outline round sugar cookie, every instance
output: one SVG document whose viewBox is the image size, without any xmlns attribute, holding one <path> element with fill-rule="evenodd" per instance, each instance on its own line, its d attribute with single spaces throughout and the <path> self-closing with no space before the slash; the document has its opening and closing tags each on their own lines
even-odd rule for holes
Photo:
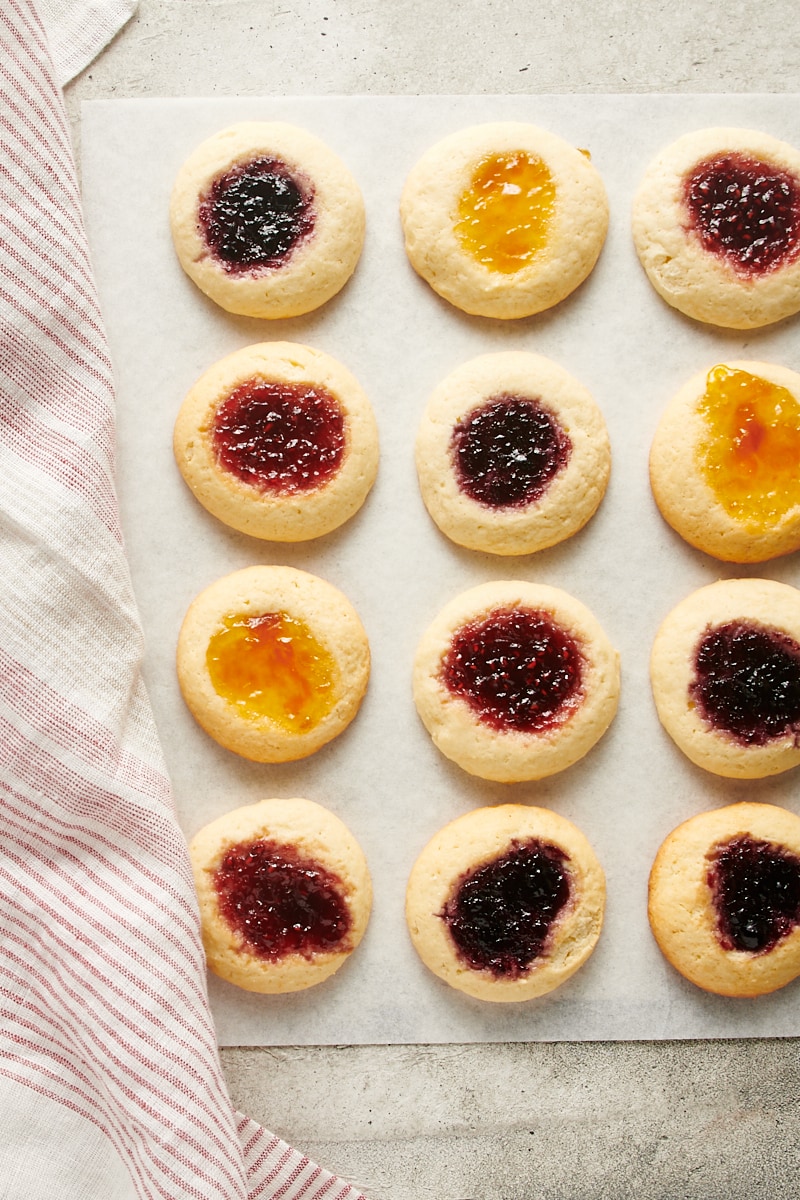
<svg viewBox="0 0 800 1200">
<path fill-rule="evenodd" d="M 541 356 L 525 352 L 505 352 L 477 357 L 453 371 L 432 393 L 419 427 L 416 442 L 416 463 L 422 498 L 434 522 L 449 539 L 470 549 L 502 555 L 528 554 L 549 547 L 573 535 L 591 519 L 605 493 L 610 471 L 610 446 L 604 419 L 590 392 L 559 365 Z"/>
<path fill-rule="evenodd" d="M 700 814 L 679 825 L 664 841 L 655 858 L 649 880 L 648 915 L 656 942 L 671 965 L 692 983 L 708 992 L 733 997 L 756 997 L 782 988 L 800 975 L 800 817 L 774 805 L 744 802 Z"/>
<path fill-rule="evenodd" d="M 551 992 L 572 976 L 590 957 L 602 930 L 605 902 L 604 873 L 588 840 L 571 822 L 553 812 L 526 805 L 503 805 L 471 811 L 440 830 L 421 852 L 409 876 L 406 897 L 406 919 L 413 944 L 424 964 L 448 985 L 478 999 L 497 1002 L 520 1002 Z"/>
<path fill-rule="evenodd" d="M 650 451 L 650 478 L 654 497 L 664 518 L 689 544 L 721 560 L 742 563 L 760 562 L 800 550 L 800 375 L 786 368 L 761 362 L 736 360 L 694 375 L 673 398 L 659 422 Z"/>
<path fill-rule="evenodd" d="M 241 989 L 265 994 L 293 992 L 319 984 L 341 968 L 364 937 L 373 900 L 370 875 L 363 851 L 342 821 L 323 806 L 304 798 L 268 799 L 229 812 L 204 827 L 193 838 L 189 847 L 200 911 L 202 935 L 209 969 Z"/>
<path fill-rule="evenodd" d="M 413 694 L 419 716 L 441 753 L 473 776 L 500 782 L 517 782 L 542 778 L 563 770 L 582 758 L 604 735 L 616 712 L 619 693 L 619 659 L 602 627 L 586 606 L 560 589 L 523 581 L 495 581 L 467 590 L 447 604 L 425 632 L 418 645 L 413 668 Z"/>
<path fill-rule="evenodd" d="M 184 400 L 175 423 L 173 443 L 176 461 L 185 481 L 201 504 L 226 525 L 255 537 L 288 543 L 315 538 L 338 528 L 361 507 L 376 477 L 379 456 L 377 427 L 369 400 L 355 378 L 337 360 L 315 349 L 286 341 L 247 346 L 216 363 L 195 383 Z"/>
<path fill-rule="evenodd" d="M 337 294 L 352 275 L 362 251 L 365 229 L 365 211 L 359 187 L 345 164 L 323 141 L 301 128 L 279 122 L 243 122 L 224 129 L 201 143 L 186 159 L 176 177 L 170 200 L 170 222 L 174 245 L 181 266 L 201 291 L 224 309 L 234 314 L 267 319 L 294 317 L 316 309 Z"/>
<path fill-rule="evenodd" d="M 592 271 L 602 249 L 608 226 L 608 202 L 603 181 L 586 154 L 546 130 L 521 122 L 498 122 L 464 128 L 429 148 L 410 171 L 401 196 L 400 211 L 407 255 L 414 269 L 443 298 L 467 313 L 498 318 L 523 318 L 552 307 L 574 291 Z"/>
<path fill-rule="evenodd" d="M 632 217 L 633 238 L 638 256 L 655 290 L 670 305 L 693 319 L 723 327 L 746 330 L 768 325 L 800 311 L 800 153 L 793 146 L 756 130 L 722 127 L 690 132 L 665 148 L 646 169 L 634 199 Z"/>
<path fill-rule="evenodd" d="M 186 613 L 177 642 L 177 669 L 179 685 L 188 708 L 201 727 L 222 746 L 250 760 L 272 763 L 297 760 L 312 754 L 343 731 L 355 717 L 366 690 L 371 658 L 366 633 L 352 605 L 338 589 L 318 577 L 293 568 L 261 565 L 244 568 L 214 582 L 196 597 Z"/>
<path fill-rule="evenodd" d="M 777 774 L 800 764 L 800 591 L 785 584 L 763 579 L 722 580 L 695 591 L 675 607 L 661 624 L 653 643 L 650 666 L 653 695 L 659 719 L 669 735 L 692 762 L 710 772 L 728 778 L 755 779 Z"/>
</svg>

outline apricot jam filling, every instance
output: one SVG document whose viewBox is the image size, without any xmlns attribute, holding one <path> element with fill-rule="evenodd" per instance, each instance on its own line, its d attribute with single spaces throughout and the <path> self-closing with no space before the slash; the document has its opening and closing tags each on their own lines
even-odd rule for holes
<svg viewBox="0 0 800 1200">
<path fill-rule="evenodd" d="M 570 898 L 570 878 L 566 867 L 567 855 L 557 847 L 535 838 L 524 842 L 514 841 L 504 853 L 464 875 L 456 884 L 441 914 L 460 955 L 472 968 L 489 971 L 499 978 L 514 979 L 524 975 L 533 962 L 545 953 L 553 923 Z"/>
<path fill-rule="evenodd" d="M 219 630 L 210 638 L 206 656 L 207 669 L 215 691 L 247 718 L 267 718 L 288 732 L 303 733 L 316 727 L 333 709 L 337 698 L 337 667 L 333 655 L 314 635 L 305 622 L 282 611 L 249 616 L 238 613 L 226 615 Z"/>
<path fill-rule="evenodd" d="M 765 954 L 800 924 L 800 859 L 786 848 L 743 834 L 712 848 L 707 857 L 709 865 L 707 879 L 717 920 L 716 933 L 722 949 Z"/>
<path fill-rule="evenodd" d="M 488 156 L 479 163 L 474 172 L 469 186 L 459 198 L 455 233 L 465 251 L 489 269 L 504 274 L 512 274 L 527 266 L 546 246 L 555 207 L 556 187 L 547 165 L 537 156 L 521 151 Z"/>
<path fill-rule="evenodd" d="M 718 365 L 709 372 L 705 392 L 697 408 L 705 423 L 705 436 L 696 449 L 704 478 L 727 513 L 754 529 L 766 529 L 800 504 L 800 402 L 789 390 L 744 370 Z"/>
</svg>

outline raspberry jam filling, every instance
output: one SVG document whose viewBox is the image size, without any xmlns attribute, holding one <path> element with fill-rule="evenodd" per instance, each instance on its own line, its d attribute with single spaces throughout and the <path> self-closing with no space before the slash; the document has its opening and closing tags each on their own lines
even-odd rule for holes
<svg viewBox="0 0 800 1200">
<path fill-rule="evenodd" d="M 275 962 L 293 953 L 309 958 L 315 954 L 339 950 L 351 929 L 351 917 L 341 880 L 312 859 L 302 856 L 296 849 L 264 839 L 232 846 L 225 853 L 213 879 L 220 913 L 230 928 L 240 936 L 248 949 L 260 957 Z"/>
<path fill-rule="evenodd" d="M 503 394 L 492 397 L 471 412 L 453 428 L 451 447 L 459 487 L 470 498 L 491 508 L 522 507 L 541 498 L 551 481 L 568 462 L 572 447 L 570 439 L 556 419 L 538 399 Z"/>
<path fill-rule="evenodd" d="M 800 250 L 800 182 L 793 174 L 744 154 L 729 153 L 699 162 L 684 180 L 684 202 L 691 226 L 707 251 L 723 259 L 741 273 L 752 277 L 764 274 L 796 258 Z"/>
<path fill-rule="evenodd" d="M 226 616 L 217 632 L 210 638 L 205 662 L 216 693 L 237 707 L 239 714 L 252 719 L 267 718 L 289 733 L 303 733 L 316 727 L 332 710 L 337 700 L 336 682 L 338 673 L 334 657 L 302 620 L 280 611 L 249 616 L 237 613 Z"/>
<path fill-rule="evenodd" d="M 744 746 L 760 746 L 789 734 L 800 737 L 800 645 L 785 633 L 750 622 L 736 621 L 709 628 L 700 639 L 695 656 L 695 677 L 689 688 L 690 696 L 705 721 L 713 728 L 728 734 Z"/>
<path fill-rule="evenodd" d="M 275 158 L 263 156 L 236 165 L 214 180 L 198 208 L 198 222 L 209 250 L 227 273 L 238 274 L 279 267 L 285 263 L 297 246 L 313 233 L 315 222 L 312 184 L 297 173 L 293 173 L 285 163 Z"/>
<path fill-rule="evenodd" d="M 784 848 L 742 834 L 728 842 L 715 846 L 708 856 L 709 866 L 707 878 L 717 919 L 717 936 L 723 949 L 766 953 L 800 924 L 800 858 Z"/>
<path fill-rule="evenodd" d="M 506 852 L 463 876 L 457 883 L 441 914 L 461 957 L 474 969 L 491 971 L 497 978 L 514 979 L 523 975 L 535 960 L 545 954 L 553 923 L 570 898 L 570 878 L 566 866 L 568 856 L 557 847 L 536 839 L 523 842 L 514 841 Z"/>
<path fill-rule="evenodd" d="M 442 662 L 441 680 L 450 693 L 463 699 L 482 722 L 495 730 L 540 733 L 564 723 L 578 707 L 583 697 L 583 656 L 576 640 L 547 613 L 523 608 L 497 610 L 457 631 Z"/>
<path fill-rule="evenodd" d="M 800 402 L 788 389 L 746 371 L 718 365 L 709 372 L 705 391 L 698 408 L 705 425 L 705 437 L 698 447 L 698 456 L 706 480 L 727 513 L 754 528 L 766 529 L 800 505 Z"/>
<path fill-rule="evenodd" d="M 334 476 L 341 464 L 345 448 L 345 418 L 338 401 L 322 387 L 254 379 L 239 386 L 220 404 L 213 416 L 211 438 L 218 463 L 235 477 L 265 493 L 288 495 L 304 493 L 322 486 Z"/>
<path fill-rule="evenodd" d="M 556 187 L 547 165 L 538 157 L 523 151 L 489 155 L 477 165 L 469 185 L 459 199 L 455 233 L 465 251 L 489 269 L 504 274 L 511 274 L 527 266 L 546 246 L 555 205 Z"/>
</svg>

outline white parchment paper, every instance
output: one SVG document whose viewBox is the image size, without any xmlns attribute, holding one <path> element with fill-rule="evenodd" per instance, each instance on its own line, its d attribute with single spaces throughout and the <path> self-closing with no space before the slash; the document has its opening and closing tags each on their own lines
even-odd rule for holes
<svg viewBox="0 0 800 1200">
<path fill-rule="evenodd" d="M 186 836 L 223 812 L 267 796 L 306 796 L 330 807 L 349 825 L 367 853 L 376 887 L 372 921 L 363 945 L 338 975 L 320 987 L 288 997 L 257 997 L 210 978 L 211 1000 L 221 1045 L 689 1038 L 800 1034 L 797 984 L 756 1002 L 716 999 L 682 980 L 662 959 L 649 933 L 645 907 L 649 867 L 662 838 L 680 821 L 704 809 L 747 798 L 799 808 L 796 774 L 742 785 L 708 776 L 685 760 L 658 726 L 649 690 L 648 657 L 655 629 L 672 606 L 695 588 L 721 577 L 758 574 L 800 585 L 796 557 L 753 569 L 724 566 L 688 548 L 663 524 L 650 496 L 647 469 L 649 443 L 663 406 L 690 374 L 737 355 L 800 367 L 800 326 L 796 320 L 745 335 L 704 327 L 667 308 L 652 291 L 635 257 L 629 231 L 630 200 L 643 170 L 659 148 L 691 129 L 723 124 L 753 127 L 796 142 L 800 99 L 792 96 L 589 96 L 341 97 L 92 102 L 84 106 L 82 145 L 86 218 L 117 376 L 119 488 L 128 551 L 146 637 L 148 684 Z M 566 588 L 594 611 L 621 653 L 623 684 L 619 714 L 609 733 L 581 764 L 538 784 L 503 786 L 476 781 L 438 755 L 417 719 L 410 693 L 410 667 L 417 639 L 446 600 L 472 585 L 499 578 L 527 578 Z M 611 228 L 600 262 L 588 282 L 559 307 L 532 319 L 506 323 L 466 316 L 440 300 L 411 270 L 404 255 L 397 206 L 405 175 L 427 146 L 460 127 L 496 118 L 532 121 L 589 150 L 610 194 Z M 382 452 L 378 481 L 361 514 L 331 536 L 292 547 L 251 540 L 220 525 L 194 501 L 172 461 L 172 425 L 184 394 L 200 374 L 222 355 L 254 342 L 280 339 L 312 344 L 340 359 L 361 380 L 377 412 Z M 413 461 L 413 436 L 430 391 L 450 370 L 476 354 L 522 348 L 552 357 L 591 389 L 606 416 L 613 449 L 612 481 L 602 507 L 588 527 L 568 543 L 535 556 L 503 560 L 458 549 L 436 531 L 420 502 Z M 426 972 L 409 944 L 403 914 L 405 881 L 416 856 L 435 830 L 472 807 L 513 801 L 550 807 L 578 824 L 593 844 L 608 876 L 608 915 L 597 951 L 579 974 L 552 995 L 521 1005 L 488 1005 L 459 995 Z M 231 317 L 201 295 L 181 272 L 171 248 L 167 212 L 170 187 L 181 161 L 205 137 L 241 119 L 286 119 L 317 133 L 341 155 L 363 188 L 368 218 L 367 244 L 354 278 L 339 297 L 308 317 L 278 323 Z M 175 641 L 185 610 L 196 593 L 223 573 L 257 562 L 288 564 L 320 575 L 345 591 L 365 622 L 373 652 L 372 678 L 363 709 L 349 730 L 315 757 L 272 767 L 249 763 L 218 747 L 193 723 L 180 698 L 174 671 Z"/>
</svg>

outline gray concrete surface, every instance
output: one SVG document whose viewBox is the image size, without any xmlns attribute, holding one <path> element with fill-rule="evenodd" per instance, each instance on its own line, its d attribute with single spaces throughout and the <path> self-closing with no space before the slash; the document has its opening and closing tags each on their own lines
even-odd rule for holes
<svg viewBox="0 0 800 1200">
<path fill-rule="evenodd" d="M 799 1040 L 690 1043 L 228 1049 L 222 1060 L 234 1103 L 319 1161 L 359 1184 L 371 1200 L 771 1200 L 800 1197 Z M 655 0 L 651 3 L 540 0 L 535 6 L 498 0 L 465 0 L 451 8 L 424 0 L 140 0 L 139 12 L 103 55 L 66 89 L 68 110 L 77 142 L 82 99 L 141 96 L 362 93 L 799 91 L 800 85 L 797 0 L 744 0 L 736 6 L 720 0 Z"/>
</svg>

